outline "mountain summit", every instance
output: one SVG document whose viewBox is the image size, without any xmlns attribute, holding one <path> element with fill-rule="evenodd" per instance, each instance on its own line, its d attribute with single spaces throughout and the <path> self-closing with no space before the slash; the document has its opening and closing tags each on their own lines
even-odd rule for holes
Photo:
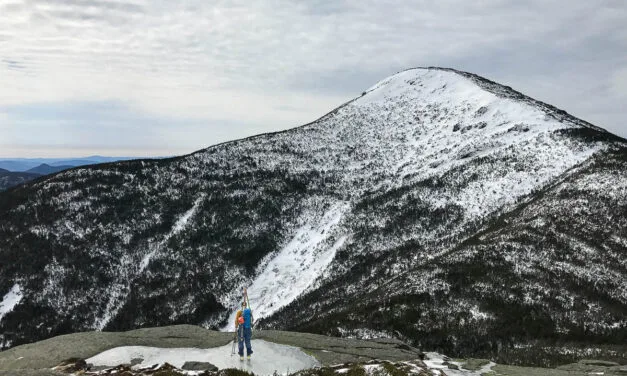
<svg viewBox="0 0 627 376">
<path fill-rule="evenodd" d="M 243 287 L 248 286 L 250 303 L 261 326 L 348 336 L 397 336 L 423 347 L 453 354 L 483 354 L 559 341 L 623 344 L 627 334 L 627 143 L 622 139 L 555 108 L 476 75 L 449 69 L 423 68 L 403 71 L 376 84 L 358 97 L 312 123 L 293 129 L 217 145 L 187 156 L 160 160 L 139 160 L 73 169 L 0 194 L 0 298 L 0 341 L 9 346 L 73 331 L 96 329 L 117 330 L 176 323 L 195 323 L 214 328 L 229 326 Z"/>
</svg>

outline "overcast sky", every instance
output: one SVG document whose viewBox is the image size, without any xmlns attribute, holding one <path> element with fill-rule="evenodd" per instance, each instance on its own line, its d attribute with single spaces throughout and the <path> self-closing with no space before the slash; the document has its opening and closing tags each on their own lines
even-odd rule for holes
<svg viewBox="0 0 627 376">
<path fill-rule="evenodd" d="M 191 0 L 0 0 L 0 157 L 64 157 L 96 154 L 122 156 L 161 156 L 187 153 L 222 141 L 293 127 L 313 120 L 361 92 L 383 78 L 405 68 L 420 66 L 445 66 L 473 72 L 512 87 L 627 138 L 627 0 L 544 0 L 418 1 L 320 0 L 294 1 L 266 0 L 221 1 Z"/>
</svg>

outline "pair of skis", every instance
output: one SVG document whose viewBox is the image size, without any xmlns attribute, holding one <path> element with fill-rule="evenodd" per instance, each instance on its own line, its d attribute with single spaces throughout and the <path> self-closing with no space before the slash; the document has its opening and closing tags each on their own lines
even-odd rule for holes
<svg viewBox="0 0 627 376">
<path fill-rule="evenodd" d="M 238 344 L 240 340 L 243 340 L 243 327 L 242 325 L 238 325 L 234 334 L 231 357 L 232 356 L 238 351 L 236 349 Z M 243 301 L 245 301 L 247 306 L 247 308 L 251 309 L 247 293 L 247 288 L 243 288 Z"/>
</svg>

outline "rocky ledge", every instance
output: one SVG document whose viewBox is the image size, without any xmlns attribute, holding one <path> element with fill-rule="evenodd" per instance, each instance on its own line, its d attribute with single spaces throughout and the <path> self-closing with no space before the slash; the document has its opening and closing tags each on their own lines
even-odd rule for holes
<svg viewBox="0 0 627 376">
<path fill-rule="evenodd" d="M 551 369 L 510 366 L 497 364 L 488 360 L 474 359 L 452 359 L 436 353 L 424 353 L 400 341 L 391 339 L 362 340 L 339 338 L 303 333 L 276 331 L 255 331 L 254 337 L 260 350 L 253 355 L 252 364 L 265 365 L 265 371 L 256 373 L 249 360 L 240 362 L 238 356 L 231 354 L 232 333 L 217 332 L 190 325 L 179 325 L 166 327 L 141 329 L 125 332 L 87 332 L 61 336 L 31 344 L 19 346 L 0 353 L 0 375 L 25 376 L 97 375 L 136 376 L 223 376 L 272 375 L 267 370 L 273 366 L 263 352 L 263 343 L 285 357 L 297 356 L 310 359 L 315 366 L 303 369 L 286 367 L 273 373 L 294 376 L 443 376 L 507 376 L 537 375 L 547 376 L 620 375 L 627 376 L 627 366 L 616 363 L 593 360 L 585 360 Z M 158 354 L 184 353 L 185 349 L 203 354 L 215 353 L 209 361 L 178 356 L 179 364 L 162 359 Z M 151 358 L 133 355 L 141 350 L 151 349 L 161 351 Z M 106 357 L 111 362 L 102 363 L 103 355 L 112 352 L 118 355 Z M 95 359 L 100 359 L 101 364 L 95 364 Z M 125 360 L 112 364 L 117 359 Z"/>
</svg>

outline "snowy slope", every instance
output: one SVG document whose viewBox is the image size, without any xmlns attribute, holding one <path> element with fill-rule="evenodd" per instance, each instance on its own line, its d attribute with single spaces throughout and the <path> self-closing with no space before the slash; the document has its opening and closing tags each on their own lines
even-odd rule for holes
<svg viewBox="0 0 627 376">
<path fill-rule="evenodd" d="M 297 229 L 293 238 L 275 254 L 270 254 L 270 260 L 247 287 L 248 302 L 253 309 L 255 320 L 270 316 L 281 308 L 288 304 L 309 288 L 322 273 L 333 259 L 338 249 L 343 245 L 347 238 L 345 234 L 337 234 L 344 213 L 350 209 L 346 203 L 340 203 L 330 207 L 321 219 L 317 219 Z M 232 331 L 237 309 L 232 312 L 223 330 Z"/>
<path fill-rule="evenodd" d="M 14 342 L 43 338 L 68 330 L 117 329 L 186 322 L 221 328 L 232 324 L 233 313 L 240 300 L 242 287 L 247 287 L 255 315 L 265 326 L 291 326 L 325 332 L 370 329 L 387 333 L 398 332 L 414 341 L 428 324 L 421 315 L 432 310 L 469 310 L 473 323 L 497 320 L 501 315 L 485 309 L 482 295 L 475 295 L 455 308 L 442 298 L 458 287 L 452 260 L 481 234 L 504 223 L 504 216 L 534 201 L 583 165 L 612 158 L 615 162 L 606 180 L 582 180 L 581 222 L 591 226 L 598 222 L 602 206 L 586 206 L 595 193 L 585 187 L 596 183 L 601 190 L 625 181 L 622 158 L 625 141 L 568 114 L 478 76 L 446 69 L 429 68 L 408 70 L 384 79 L 356 98 L 314 122 L 292 130 L 225 143 L 183 157 L 160 160 L 131 161 L 74 169 L 0 195 L 0 255 L 17 261 L 0 267 L 0 294 L 6 294 L 19 280 L 24 299 L 0 320 L 0 329 L 31 323 L 26 331 L 9 335 Z M 591 251 L 599 272 L 589 280 L 592 284 L 620 274 L 626 236 L 618 220 L 608 225 L 605 239 L 616 239 Z M 615 301 L 607 322 L 622 322 L 620 311 L 625 307 L 625 284 L 603 284 Z M 364 312 L 353 312 L 367 328 L 354 328 L 342 321 L 346 311 L 357 308 Z M 398 327 L 386 312 L 394 310 L 410 316 L 408 326 Z M 429 335 L 448 344 L 447 353 L 454 353 L 456 344 L 440 332 Z M 551 305 L 550 320 L 561 320 L 566 306 Z M 501 301 L 518 294 L 505 288 L 489 298 Z M 532 270 L 541 278 L 554 278 L 553 271 L 536 267 Z M 619 191 L 613 199 L 616 210 L 621 211 L 625 192 Z M 622 326 L 611 332 L 594 332 L 602 340 L 624 330 Z M 450 328 L 476 329 L 458 321 L 445 324 Z M 610 303 L 587 297 L 586 303 L 607 307 Z M 567 252 L 581 248 L 576 241 L 564 244 Z M 405 301 L 415 300 L 420 313 L 409 310 Z M 571 196 L 558 204 L 570 208 L 576 199 Z M 548 220 L 533 231 L 542 233 L 552 225 Z M 577 306 L 583 317 L 593 317 L 589 308 Z M 287 313 L 299 319 L 288 323 L 280 319 Z M 368 307 L 358 307 L 357 300 L 367 296 Z M 517 315 L 534 317 L 524 306 Z M 485 268 L 471 276 L 492 275 Z M 511 252 L 532 252 L 514 245 Z M 539 248 L 542 241 L 523 246 Z M 32 318 L 25 312 L 41 312 Z M 559 228 L 562 237 L 570 230 Z M 543 286 L 553 292 L 558 286 Z"/>
</svg>

